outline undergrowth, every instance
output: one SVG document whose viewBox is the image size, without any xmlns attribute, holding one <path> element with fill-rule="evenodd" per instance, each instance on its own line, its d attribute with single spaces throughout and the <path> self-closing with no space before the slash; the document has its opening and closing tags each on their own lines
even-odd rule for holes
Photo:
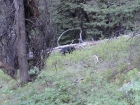
<svg viewBox="0 0 140 105">
<path fill-rule="evenodd" d="M 139 105 L 140 101 L 139 94 L 140 96 L 140 86 L 139 67 L 138 62 L 140 57 L 138 52 L 140 48 L 138 42 L 137 45 L 135 39 L 129 41 L 128 38 L 122 36 L 120 38 L 107 41 L 100 42 L 95 46 L 87 46 L 79 50 L 74 51 L 72 54 L 66 54 L 66 56 L 62 56 L 62 54 L 58 53 L 52 53 L 50 57 L 46 61 L 47 63 L 45 69 L 38 75 L 37 79 L 33 82 L 27 84 L 23 87 L 18 86 L 18 81 L 11 80 L 11 79 L 1 72 L 0 73 L 0 95 L 1 93 L 0 99 L 1 105 L 104 105 Z M 96 62 L 95 55 L 96 55 L 100 61 Z"/>
</svg>

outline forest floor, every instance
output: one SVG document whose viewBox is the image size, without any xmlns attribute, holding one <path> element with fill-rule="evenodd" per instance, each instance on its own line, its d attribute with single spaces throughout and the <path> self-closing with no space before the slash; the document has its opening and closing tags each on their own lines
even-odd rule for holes
<svg viewBox="0 0 140 105">
<path fill-rule="evenodd" d="M 19 87 L 19 81 L 12 80 L 12 79 L 4 74 L 5 73 L 0 72 L 0 105 L 104 105 L 139 105 L 140 101 L 139 95 L 140 93 L 140 77 L 139 75 L 140 67 L 139 63 L 140 59 L 140 49 L 139 36 L 133 37 L 135 38 L 130 38 L 126 36 L 120 36 L 120 37 L 108 40 L 93 42 L 93 44 L 86 44 L 86 46 L 82 46 L 79 50 L 75 50 L 73 53 L 69 54 L 68 53 L 64 56 L 58 52 L 53 52 L 50 56 L 46 61 L 46 66 L 44 70 L 40 73 L 35 81 L 27 84 L 23 87 Z M 36 68 L 32 69 L 36 71 Z"/>
</svg>

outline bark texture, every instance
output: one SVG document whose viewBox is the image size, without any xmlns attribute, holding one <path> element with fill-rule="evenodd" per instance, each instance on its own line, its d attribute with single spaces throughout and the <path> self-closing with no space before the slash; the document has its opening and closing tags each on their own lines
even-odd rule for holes
<svg viewBox="0 0 140 105">
<path fill-rule="evenodd" d="M 26 51 L 27 53 L 26 48 L 26 35 L 25 24 L 25 20 L 24 5 L 23 0 L 14 0 L 15 9 L 16 9 L 15 15 L 16 19 L 16 32 L 17 36 L 18 50 L 18 58 L 20 73 L 20 82 L 23 83 L 27 82 L 29 80 L 29 76 L 28 71 L 29 70 L 27 57 L 26 53 L 27 55 Z"/>
</svg>

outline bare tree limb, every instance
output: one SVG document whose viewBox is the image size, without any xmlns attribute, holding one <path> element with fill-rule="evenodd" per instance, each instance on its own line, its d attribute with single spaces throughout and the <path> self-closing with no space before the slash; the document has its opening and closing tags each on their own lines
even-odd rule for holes
<svg viewBox="0 0 140 105">
<path fill-rule="evenodd" d="M 63 34 L 71 30 L 75 30 L 73 28 L 71 29 L 69 29 L 63 32 L 58 38 L 57 42 L 57 46 L 60 46 L 59 43 L 60 38 L 64 35 Z M 83 43 L 84 42 L 82 38 L 82 30 L 80 28 L 79 40 L 78 38 L 79 42 L 79 43 Z M 71 41 L 73 42 L 71 44 L 73 43 L 75 39 Z"/>
<path fill-rule="evenodd" d="M 84 42 L 82 38 L 82 30 L 80 28 L 80 36 L 78 40 L 79 40 L 79 43 L 83 43 Z"/>
<path fill-rule="evenodd" d="M 71 44 L 73 44 L 73 43 L 75 40 L 76 39 L 72 40 Z"/>
<path fill-rule="evenodd" d="M 57 46 L 60 46 L 59 43 L 60 38 L 64 35 L 63 34 L 71 30 L 75 30 L 73 28 L 71 29 L 69 29 L 63 32 L 58 38 L 57 42 Z"/>
</svg>

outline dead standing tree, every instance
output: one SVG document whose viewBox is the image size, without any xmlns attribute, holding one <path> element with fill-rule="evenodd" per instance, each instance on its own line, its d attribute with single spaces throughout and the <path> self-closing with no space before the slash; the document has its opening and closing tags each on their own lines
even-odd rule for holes
<svg viewBox="0 0 140 105">
<path fill-rule="evenodd" d="M 46 13 L 49 13 L 47 7 L 49 5 L 44 5 L 44 9 L 45 8 L 47 12 L 43 12 L 37 8 L 37 5 L 35 0 L 4 0 L 1 5 L 5 7 L 3 13 L 3 21 L 0 21 L 1 22 L 0 33 L 0 68 L 7 74 L 16 79 L 18 68 L 20 71 L 20 79 L 21 83 L 27 82 L 30 78 L 28 71 L 34 67 L 36 67 L 40 70 L 44 67 L 45 61 L 45 59 L 49 56 L 51 49 L 53 45 L 52 44 L 53 36 L 55 32 L 55 30 L 53 26 L 52 21 L 50 21 L 51 18 L 49 14 L 46 15 Z M 45 3 L 48 3 L 48 1 L 44 0 Z M 41 17 L 39 13 L 43 13 Z M 46 21 L 48 21 L 47 23 L 46 25 Z"/>
</svg>

